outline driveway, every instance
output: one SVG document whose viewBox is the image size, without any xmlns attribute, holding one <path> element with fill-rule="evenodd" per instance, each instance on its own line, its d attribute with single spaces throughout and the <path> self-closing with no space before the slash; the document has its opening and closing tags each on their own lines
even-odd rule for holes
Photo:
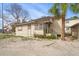
<svg viewBox="0 0 79 59">
<path fill-rule="evenodd" d="M 19 39 L 15 40 L 11 41 L 13 40 L 0 40 L 0 55 L 5 56 L 75 56 L 79 55 L 79 41 L 77 40 L 69 42 L 68 41 L 56 40 L 26 40 L 22 41 L 24 40 L 17 40 Z"/>
</svg>

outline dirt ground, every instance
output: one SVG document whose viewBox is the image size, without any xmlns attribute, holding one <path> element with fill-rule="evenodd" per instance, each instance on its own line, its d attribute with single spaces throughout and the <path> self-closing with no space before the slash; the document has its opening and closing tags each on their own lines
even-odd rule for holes
<svg viewBox="0 0 79 59">
<path fill-rule="evenodd" d="M 0 40 L 0 55 L 5 56 L 78 56 L 79 54 L 79 40 L 71 41 L 71 42 L 59 40 L 24 40 L 26 41 L 20 40 L 12 40 L 14 41 L 6 40 Z"/>
</svg>

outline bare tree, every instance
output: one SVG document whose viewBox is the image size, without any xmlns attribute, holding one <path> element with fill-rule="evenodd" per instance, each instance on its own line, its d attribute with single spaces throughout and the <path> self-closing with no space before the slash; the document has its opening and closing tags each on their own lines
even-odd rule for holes
<svg viewBox="0 0 79 59">
<path fill-rule="evenodd" d="M 12 17 L 16 22 L 16 23 L 25 22 L 26 22 L 26 21 L 29 16 L 28 12 L 26 11 L 28 10 L 24 10 L 21 5 L 14 3 L 9 5 L 11 6 L 7 9 L 6 10 Z M 14 23 L 12 23 L 12 31 L 15 32 L 16 24 Z"/>
<path fill-rule="evenodd" d="M 15 4 L 10 4 L 10 8 L 6 9 L 7 12 L 11 14 L 13 18 L 18 22 L 16 23 L 20 23 L 20 21 L 22 21 L 27 20 L 25 19 L 29 17 L 29 16 L 28 12 L 22 8 L 22 6 L 18 4 L 14 3 Z"/>
<path fill-rule="evenodd" d="M 30 17 L 27 11 L 26 10 L 22 10 L 21 17 L 20 15 L 21 20 L 23 23 L 27 21 L 29 18 Z"/>
<path fill-rule="evenodd" d="M 0 15 L 0 18 L 2 18 L 2 27 L 3 33 L 7 32 L 5 30 L 9 29 L 10 31 L 9 25 L 10 27 L 10 22 L 12 21 L 9 20 L 9 16 L 3 13 L 3 15 Z"/>
</svg>

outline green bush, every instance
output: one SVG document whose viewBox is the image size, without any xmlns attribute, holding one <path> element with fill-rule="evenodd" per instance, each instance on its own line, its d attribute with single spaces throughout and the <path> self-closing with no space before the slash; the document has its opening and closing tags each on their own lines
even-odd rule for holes
<svg viewBox="0 0 79 59">
<path fill-rule="evenodd" d="M 73 37 L 72 35 L 72 40 L 74 40 L 78 38 L 74 36 Z"/>
<path fill-rule="evenodd" d="M 33 36 L 37 38 L 49 39 L 56 39 L 56 36 L 54 35 L 48 36 L 44 35 L 40 35 L 36 34 Z"/>
<path fill-rule="evenodd" d="M 72 36 L 72 34 L 70 33 L 65 33 L 65 36 Z"/>
</svg>

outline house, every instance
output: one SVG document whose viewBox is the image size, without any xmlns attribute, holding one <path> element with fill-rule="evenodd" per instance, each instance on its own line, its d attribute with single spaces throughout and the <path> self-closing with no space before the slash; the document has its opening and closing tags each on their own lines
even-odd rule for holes
<svg viewBox="0 0 79 59">
<path fill-rule="evenodd" d="M 42 35 L 53 34 L 57 36 L 57 35 L 61 35 L 61 19 L 58 20 L 53 17 L 49 16 L 45 17 L 43 17 L 29 21 L 24 23 L 20 23 L 16 25 L 16 31 L 15 32 L 17 36 L 29 36 L 34 37 L 34 35 Z M 74 19 L 76 20 L 72 19 L 74 20 L 66 20 L 65 23 L 65 33 L 71 34 L 73 36 L 78 38 L 79 36 L 79 19 Z"/>
<path fill-rule="evenodd" d="M 75 25 L 75 24 L 79 23 L 79 19 L 69 19 L 65 21 L 65 33 L 71 33 L 71 26 Z"/>
<path fill-rule="evenodd" d="M 60 35 L 61 31 L 61 20 L 57 20 L 53 18 L 55 17 L 48 16 L 47 17 L 43 17 L 33 20 L 29 21 L 25 23 L 21 23 L 16 25 L 16 31 L 15 32 L 17 36 L 30 36 L 34 37 L 34 35 L 39 35 L 52 34 Z"/>
<path fill-rule="evenodd" d="M 4 27 L 4 33 L 11 33 L 12 31 L 11 32 L 12 28 L 10 24 L 5 24 Z"/>
<path fill-rule="evenodd" d="M 73 37 L 78 38 L 79 38 L 79 19 L 74 19 L 76 20 L 67 20 L 66 23 L 66 33 L 70 33 Z"/>
<path fill-rule="evenodd" d="M 72 36 L 79 39 L 79 23 L 76 24 L 75 23 L 72 27 L 71 25 L 71 30 Z"/>
</svg>

